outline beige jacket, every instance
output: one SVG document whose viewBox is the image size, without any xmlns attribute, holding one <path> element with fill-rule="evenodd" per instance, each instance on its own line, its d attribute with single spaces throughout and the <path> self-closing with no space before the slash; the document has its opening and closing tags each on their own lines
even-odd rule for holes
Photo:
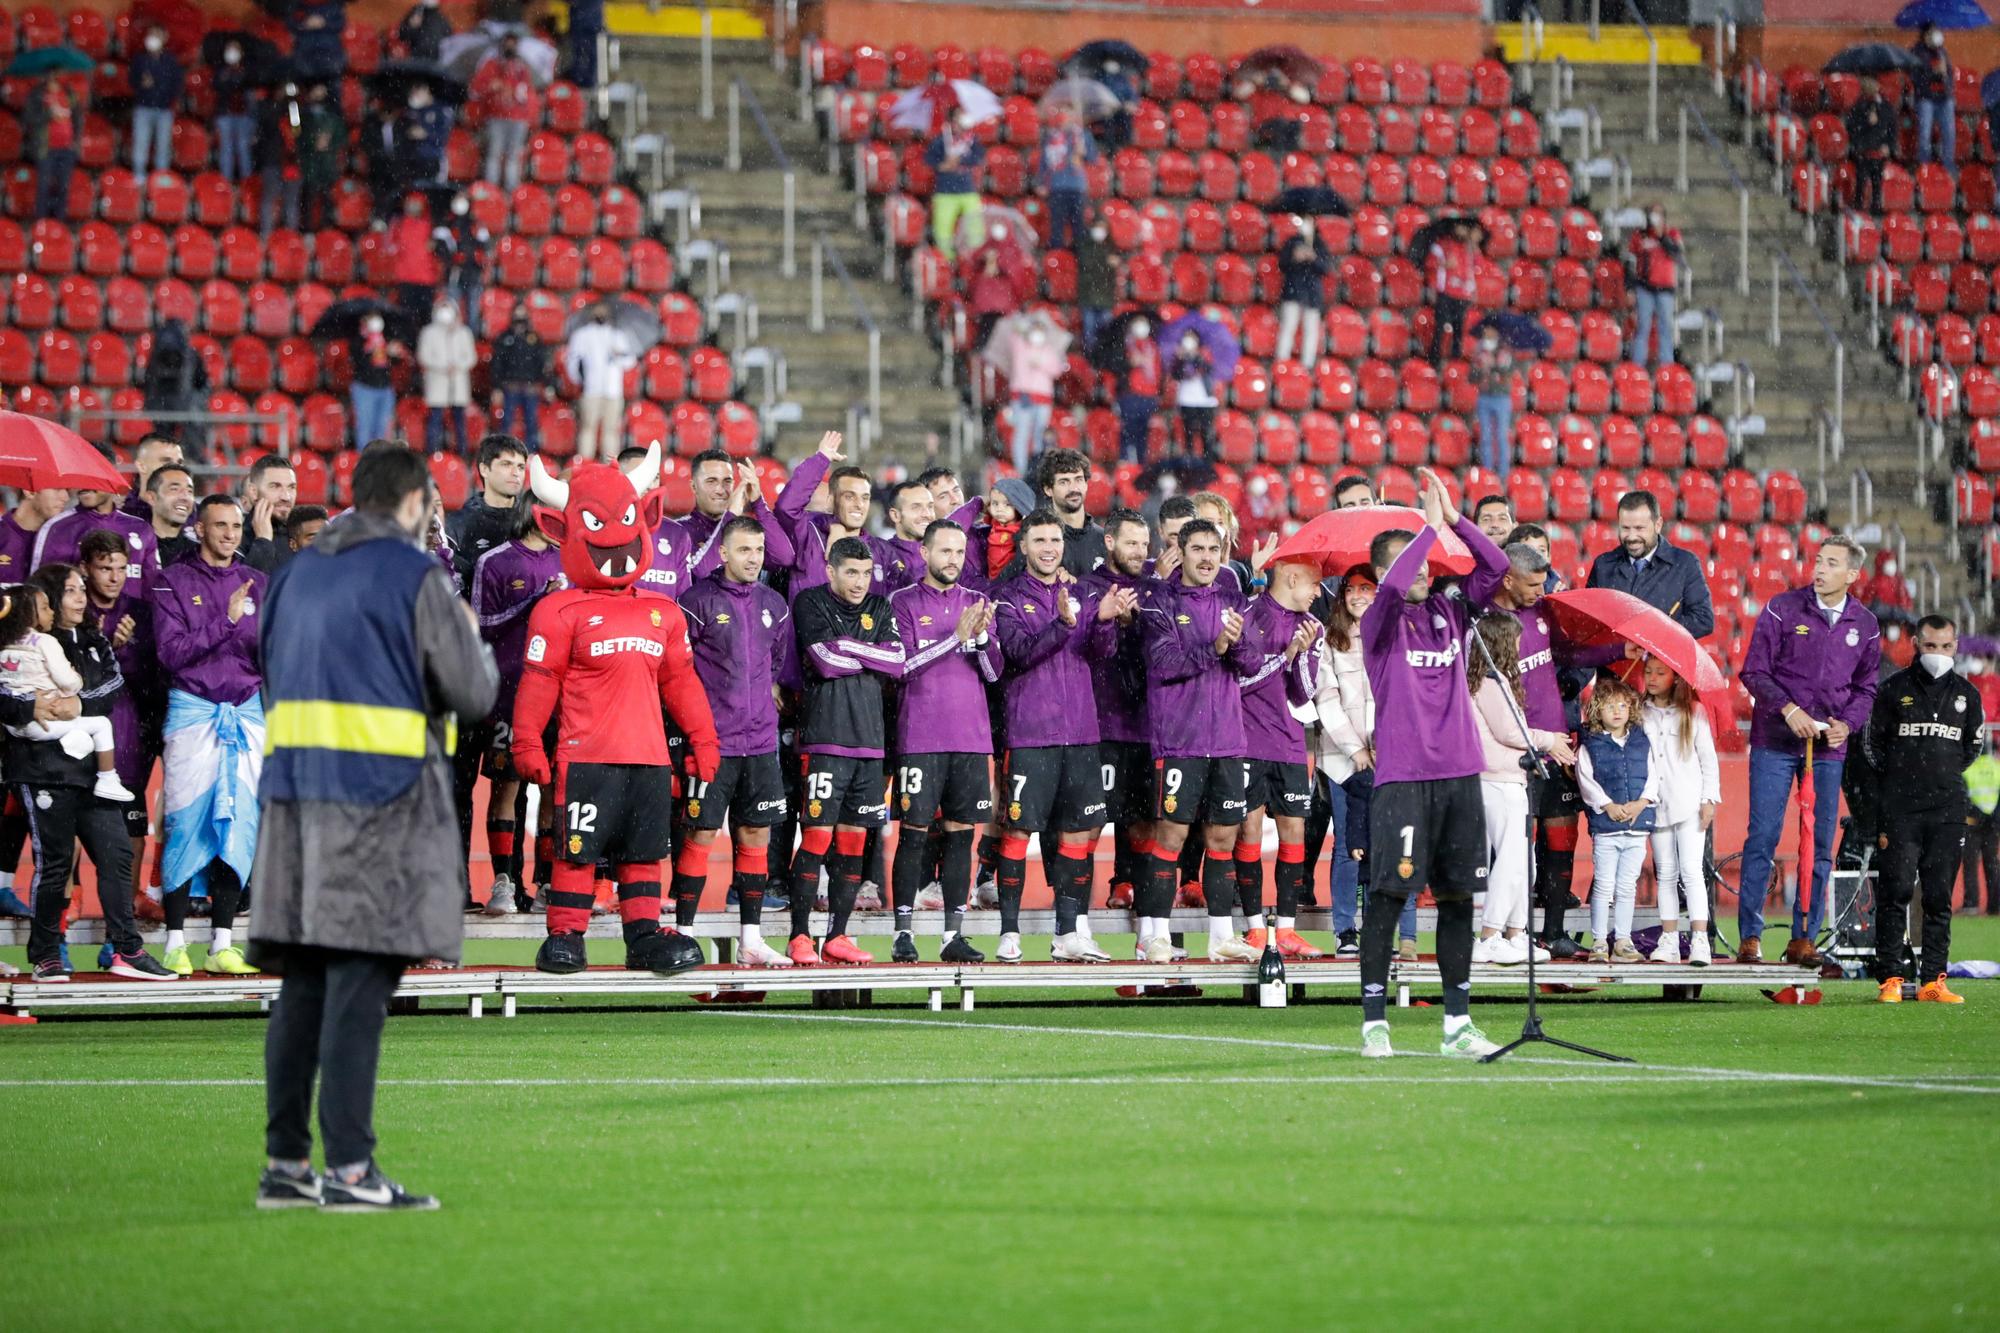
<svg viewBox="0 0 2000 1333">
<path fill-rule="evenodd" d="M 1355 757 L 1371 746 L 1375 725 L 1375 706 L 1358 643 L 1352 651 L 1340 652 L 1323 645 L 1321 649 L 1330 660 L 1330 668 L 1317 672 L 1319 685 L 1314 700 L 1319 720 L 1308 732 L 1315 766 L 1333 782 L 1342 783 L 1356 772 Z"/>
<path fill-rule="evenodd" d="M 423 396 L 426 407 L 467 407 L 471 400 L 471 371 L 476 361 L 475 341 L 469 328 L 462 322 L 442 323 L 434 320 L 420 332 L 416 355 L 423 374 Z"/>
</svg>

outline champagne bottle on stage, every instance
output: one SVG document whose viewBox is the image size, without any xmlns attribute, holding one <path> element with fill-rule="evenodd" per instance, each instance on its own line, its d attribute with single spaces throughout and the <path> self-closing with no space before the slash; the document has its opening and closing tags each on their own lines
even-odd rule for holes
<svg viewBox="0 0 2000 1333">
<path fill-rule="evenodd" d="M 1260 1007 L 1286 1007 L 1286 977 L 1282 957 L 1275 946 L 1276 928 L 1268 928 L 1264 934 L 1264 948 L 1259 960 L 1257 975 L 1257 998 Z"/>
</svg>

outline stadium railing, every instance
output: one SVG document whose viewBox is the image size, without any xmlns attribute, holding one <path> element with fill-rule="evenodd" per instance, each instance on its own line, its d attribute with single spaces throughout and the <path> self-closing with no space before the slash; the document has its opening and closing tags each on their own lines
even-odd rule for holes
<svg viewBox="0 0 2000 1333">
<path fill-rule="evenodd" d="M 864 403 L 850 406 L 848 413 L 849 438 L 855 440 L 859 451 L 864 454 L 881 432 L 881 330 L 848 272 L 844 262 L 824 229 L 815 229 L 811 252 L 811 301 L 809 327 L 812 332 L 823 332 L 827 326 L 824 271 L 829 264 L 851 304 L 855 325 L 866 335 L 868 350 L 867 395 Z"/>
</svg>

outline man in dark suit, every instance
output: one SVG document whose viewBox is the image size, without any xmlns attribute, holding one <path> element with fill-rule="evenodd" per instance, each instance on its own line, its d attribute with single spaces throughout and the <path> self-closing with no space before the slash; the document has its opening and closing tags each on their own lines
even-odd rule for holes
<svg viewBox="0 0 2000 1333">
<path fill-rule="evenodd" d="M 1617 512 L 1620 547 L 1599 555 L 1593 562 L 1587 578 L 1587 587 L 1616 589 L 1633 595 L 1669 615 L 1699 641 L 1714 631 L 1712 602 L 1700 560 L 1692 552 L 1671 546 L 1663 537 L 1660 503 L 1652 493 L 1638 489 L 1621 496 Z"/>
</svg>

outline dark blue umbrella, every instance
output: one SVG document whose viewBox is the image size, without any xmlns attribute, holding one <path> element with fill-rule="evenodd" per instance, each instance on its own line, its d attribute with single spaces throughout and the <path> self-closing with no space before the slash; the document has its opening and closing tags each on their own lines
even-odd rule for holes
<svg viewBox="0 0 2000 1333">
<path fill-rule="evenodd" d="M 1350 216 L 1350 205 L 1330 186 L 1295 186 L 1283 189 L 1268 208 L 1269 212 L 1310 216 Z"/>
<path fill-rule="evenodd" d="M 41 77 L 51 72 L 70 73 L 86 73 L 95 70 L 95 63 L 90 56 L 75 47 L 58 45 L 23 51 L 16 55 L 8 65 L 5 72 L 7 77 Z"/>
<path fill-rule="evenodd" d="M 1984 77 L 1981 84 L 1982 105 L 1991 107 L 2000 102 L 2000 70 L 1994 70 Z"/>
<path fill-rule="evenodd" d="M 1931 26 L 1946 30 L 1965 30 L 1989 26 L 1992 20 L 1975 0 L 1913 0 L 1897 13 L 1894 24 L 1900 29 L 1916 29 Z"/>
<path fill-rule="evenodd" d="M 1903 47 L 1886 43 L 1867 43 L 1845 49 L 1827 62 L 1823 69 L 1827 74 L 1877 75 L 1894 72 L 1910 72 L 1922 68 L 1922 62 L 1914 53 Z"/>
<path fill-rule="evenodd" d="M 1143 74 L 1151 65 L 1145 54 L 1128 42 L 1114 39 L 1102 39 L 1081 45 L 1064 63 L 1065 68 L 1079 70 L 1094 77 L 1109 63 L 1116 63 L 1122 72 L 1128 72 L 1136 76 Z"/>
<path fill-rule="evenodd" d="M 1475 331 L 1482 331 L 1489 327 L 1494 328 L 1511 348 L 1540 355 L 1546 353 L 1553 344 L 1553 336 L 1532 317 L 1514 312 L 1493 312 L 1484 316 L 1479 322 Z"/>
<path fill-rule="evenodd" d="M 1169 356 L 1187 332 L 1194 332 L 1210 358 L 1212 379 L 1218 384 L 1226 384 L 1233 375 L 1242 354 L 1241 344 L 1236 335 L 1220 322 L 1192 311 L 1174 320 L 1158 331 L 1158 341 Z"/>
</svg>

